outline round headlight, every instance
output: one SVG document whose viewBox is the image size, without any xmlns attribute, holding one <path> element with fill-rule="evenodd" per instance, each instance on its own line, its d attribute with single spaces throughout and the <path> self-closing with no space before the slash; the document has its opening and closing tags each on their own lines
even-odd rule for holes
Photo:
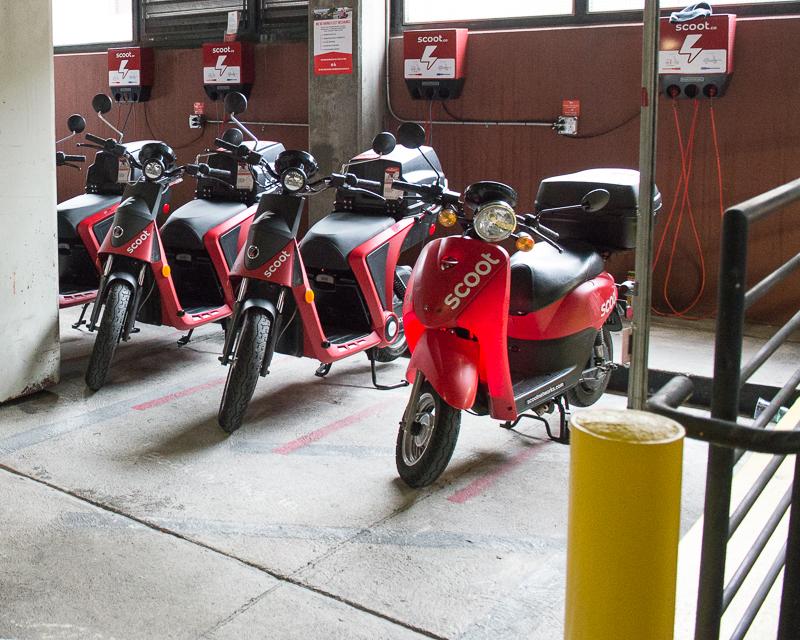
<svg viewBox="0 0 800 640">
<path fill-rule="evenodd" d="M 297 192 L 303 189 L 306 184 L 306 177 L 303 171 L 299 169 L 289 169 L 282 175 L 282 183 L 285 190 L 292 192 Z"/>
<path fill-rule="evenodd" d="M 143 171 L 144 175 L 151 180 L 157 180 L 161 178 L 165 170 L 164 166 L 160 160 L 151 160 L 144 164 Z"/>
<path fill-rule="evenodd" d="M 513 208 L 504 202 L 492 202 L 484 205 L 479 208 L 474 216 L 473 223 L 476 232 L 481 239 L 490 242 L 498 242 L 507 238 L 515 231 L 517 224 L 516 214 Z"/>
</svg>

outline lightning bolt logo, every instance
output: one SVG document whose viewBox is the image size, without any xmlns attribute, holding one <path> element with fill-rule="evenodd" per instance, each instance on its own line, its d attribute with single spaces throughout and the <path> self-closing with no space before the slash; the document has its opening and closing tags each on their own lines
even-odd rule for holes
<svg viewBox="0 0 800 640">
<path fill-rule="evenodd" d="M 127 75 L 129 71 L 127 67 L 129 60 L 127 59 L 123 59 L 120 61 L 120 65 L 117 73 L 121 74 L 122 78 L 124 79 Z"/>
<path fill-rule="evenodd" d="M 692 63 L 703 51 L 702 47 L 695 47 L 699 40 L 701 39 L 702 35 L 693 34 L 695 35 L 687 35 L 681 48 L 678 53 L 684 55 L 689 55 L 688 63 Z"/>
<path fill-rule="evenodd" d="M 215 68 L 218 72 L 220 79 L 227 68 L 225 61 L 227 57 L 227 54 L 223 55 L 219 55 L 217 61 Z"/>
<path fill-rule="evenodd" d="M 420 62 L 427 64 L 428 70 L 431 70 L 433 66 L 439 58 L 433 56 L 434 53 L 438 45 L 430 45 L 425 48 L 423 55 L 420 60 Z"/>
</svg>

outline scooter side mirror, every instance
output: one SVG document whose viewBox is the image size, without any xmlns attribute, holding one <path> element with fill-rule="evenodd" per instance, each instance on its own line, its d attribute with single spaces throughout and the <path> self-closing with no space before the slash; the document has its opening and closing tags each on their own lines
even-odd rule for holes
<svg viewBox="0 0 800 640">
<path fill-rule="evenodd" d="M 581 205 L 586 212 L 593 213 L 600 211 L 607 205 L 610 199 L 610 192 L 605 189 L 596 189 L 586 194 L 581 201 Z"/>
<path fill-rule="evenodd" d="M 108 113 L 112 107 L 112 102 L 110 97 L 105 94 L 100 93 L 94 96 L 92 100 L 92 108 L 95 113 L 104 114 Z"/>
<path fill-rule="evenodd" d="M 419 124 L 411 122 L 406 122 L 399 127 L 397 133 L 397 141 L 404 147 L 412 149 L 418 149 L 425 143 L 426 135 L 424 128 Z"/>
<path fill-rule="evenodd" d="M 388 132 L 381 132 L 373 138 L 372 150 L 379 155 L 387 155 L 394 151 L 396 144 L 396 140 L 394 135 Z"/>
<path fill-rule="evenodd" d="M 86 125 L 85 119 L 79 114 L 73 114 L 68 118 L 67 123 L 68 130 L 74 134 L 78 134 L 82 133 L 85 129 Z"/>
<path fill-rule="evenodd" d="M 235 128 L 227 128 L 223 134 L 222 139 L 230 144 L 237 146 L 241 145 L 243 142 L 243 134 L 239 129 Z"/>
<path fill-rule="evenodd" d="M 241 92 L 231 92 L 226 95 L 224 101 L 224 109 L 227 114 L 237 115 L 245 112 L 247 108 L 247 99 Z"/>
</svg>

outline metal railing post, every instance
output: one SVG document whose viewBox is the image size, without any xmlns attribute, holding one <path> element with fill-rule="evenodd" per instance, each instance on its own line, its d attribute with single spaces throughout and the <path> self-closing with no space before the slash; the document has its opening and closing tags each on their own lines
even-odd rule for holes
<svg viewBox="0 0 800 640">
<path fill-rule="evenodd" d="M 652 297 L 651 273 L 653 250 L 653 200 L 656 163 L 656 144 L 658 95 L 657 91 L 659 28 L 659 0 L 646 0 L 643 18 L 644 33 L 643 42 L 642 86 L 639 162 L 640 179 L 639 196 L 639 213 L 637 223 L 635 265 L 635 271 L 637 283 L 634 306 L 632 355 L 628 394 L 628 408 L 644 410 L 648 395 L 649 340 Z"/>
<path fill-rule="evenodd" d="M 798 640 L 800 636 L 800 456 L 796 456 L 790 512 L 789 530 L 788 534 L 778 635 L 778 640 Z"/>
<path fill-rule="evenodd" d="M 714 372 L 711 417 L 735 422 L 738 416 L 744 311 L 745 306 L 747 245 L 747 219 L 740 211 L 730 210 L 724 216 L 720 273 L 725 275 L 721 277 L 718 292 L 718 313 L 716 331 Z M 728 535 L 734 453 L 734 449 L 710 445 L 708 457 L 701 565 L 695 635 L 696 640 L 715 640 L 719 638 L 721 617 L 723 613 L 723 594 Z"/>
</svg>

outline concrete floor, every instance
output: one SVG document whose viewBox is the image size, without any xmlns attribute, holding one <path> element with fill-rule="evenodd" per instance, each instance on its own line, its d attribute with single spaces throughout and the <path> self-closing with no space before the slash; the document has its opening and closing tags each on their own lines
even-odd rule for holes
<svg viewBox="0 0 800 640">
<path fill-rule="evenodd" d="M 93 337 L 68 328 L 77 313 L 62 312 L 62 382 L 50 390 L 0 408 L 0 638 L 104 639 L 165 638 L 531 638 L 552 640 L 562 635 L 568 447 L 547 441 L 541 428 L 530 422 L 509 433 L 488 420 L 465 415 L 456 456 L 438 484 L 422 491 L 407 489 L 395 475 L 394 440 L 408 390 L 378 391 L 372 388 L 365 356 L 335 365 L 326 381 L 314 377 L 315 361 L 277 357 L 270 376 L 259 383 L 247 423 L 229 438 L 216 426 L 216 413 L 226 371 L 216 361 L 223 335 L 216 327 L 202 328 L 187 347 L 177 348 L 175 331 L 146 327 L 118 351 L 110 385 L 91 395 L 82 380 Z M 690 440 L 686 445 L 682 530 L 687 531 L 701 514 L 706 447 Z M 383 382 L 401 378 L 405 360 L 380 367 Z M 603 406 L 624 407 L 624 399 L 608 395 Z M 709 335 L 691 337 L 707 345 Z"/>
</svg>

